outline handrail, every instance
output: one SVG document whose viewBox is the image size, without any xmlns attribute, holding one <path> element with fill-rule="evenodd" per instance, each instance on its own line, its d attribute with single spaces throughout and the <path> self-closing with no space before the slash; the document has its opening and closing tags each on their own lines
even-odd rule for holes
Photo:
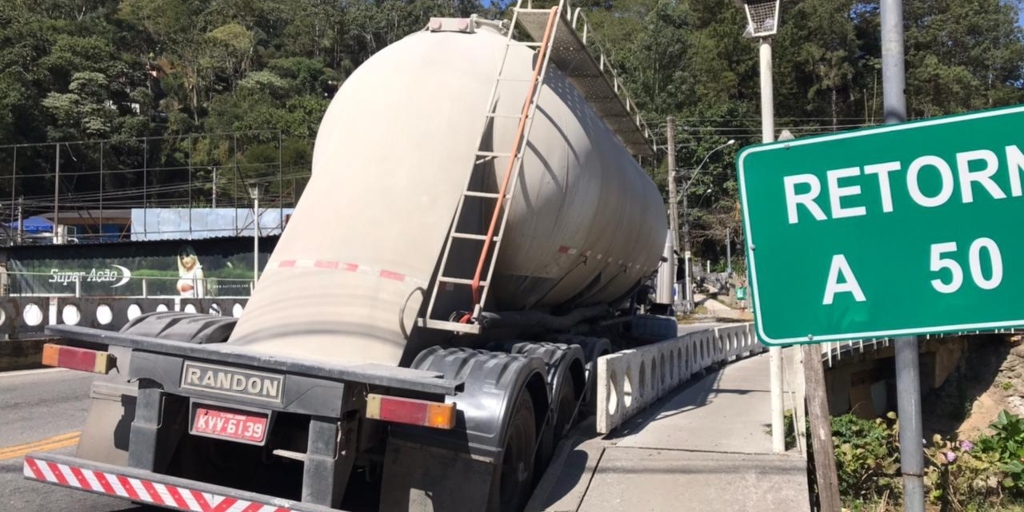
<svg viewBox="0 0 1024 512">
<path fill-rule="evenodd" d="M 517 157 L 522 140 L 525 133 L 530 107 L 533 103 L 535 93 L 546 58 L 559 8 L 554 6 L 550 11 L 549 17 L 544 36 L 540 46 L 531 82 L 522 109 L 518 127 L 505 175 L 495 205 L 491 220 L 471 286 L 474 300 L 474 307 L 481 304 L 480 284 L 484 266 L 487 259 L 501 211 L 504 207 L 504 203 L 511 177 L 517 163 L 521 163 L 521 159 Z M 463 323 L 469 320 L 469 314 L 463 318 Z"/>
</svg>

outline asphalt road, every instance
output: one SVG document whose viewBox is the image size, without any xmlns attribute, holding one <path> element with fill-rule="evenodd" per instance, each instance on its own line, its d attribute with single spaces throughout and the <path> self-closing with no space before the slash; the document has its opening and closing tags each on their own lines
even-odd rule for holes
<svg viewBox="0 0 1024 512">
<path fill-rule="evenodd" d="M 148 510 L 124 501 L 25 480 L 22 475 L 23 456 L 30 451 L 42 451 L 73 455 L 78 440 L 77 435 L 86 420 L 90 385 L 93 376 L 75 371 L 45 369 L 0 374 L 0 510 L 7 512 L 103 512 Z"/>
</svg>

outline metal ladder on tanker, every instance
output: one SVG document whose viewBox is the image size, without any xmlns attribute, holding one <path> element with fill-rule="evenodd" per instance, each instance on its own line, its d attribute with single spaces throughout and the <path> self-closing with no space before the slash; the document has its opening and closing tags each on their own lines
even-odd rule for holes
<svg viewBox="0 0 1024 512">
<path fill-rule="evenodd" d="M 474 167 L 485 159 L 508 158 L 508 165 L 498 193 L 473 189 L 474 173 L 470 172 L 461 196 L 445 243 L 437 278 L 434 283 L 426 315 L 426 326 L 458 332 L 477 333 L 480 325 L 469 323 L 473 318 L 478 317 L 486 301 L 497 258 L 508 217 L 508 212 L 522 166 L 522 160 L 551 56 L 551 43 L 554 39 L 563 2 L 549 9 L 521 9 L 523 0 L 519 0 L 510 25 L 503 54 L 487 105 L 485 120 L 477 150 L 474 155 Z M 504 76 L 509 49 L 514 46 L 538 47 L 538 55 L 526 97 L 519 116 L 495 113 L 495 101 L 501 83 L 505 81 L 523 82 L 523 78 L 512 78 Z M 439 289 L 443 286 L 469 288 L 472 295 L 472 306 L 458 318 L 434 319 Z M 481 151 L 488 126 L 494 119 L 503 117 L 520 118 L 511 152 Z M 449 273 L 448 262 L 455 245 L 483 241 L 473 278 L 461 277 Z M 486 231 L 476 232 L 458 231 L 466 207 L 467 199 L 493 200 L 494 206 Z M 521 14 L 536 16 L 547 14 L 547 24 L 541 42 L 523 42 L 514 40 L 513 35 Z"/>
</svg>

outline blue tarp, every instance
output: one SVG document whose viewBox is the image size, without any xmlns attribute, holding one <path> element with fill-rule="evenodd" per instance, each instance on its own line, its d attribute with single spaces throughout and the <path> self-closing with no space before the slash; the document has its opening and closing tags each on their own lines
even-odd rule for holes
<svg viewBox="0 0 1024 512">
<path fill-rule="evenodd" d="M 25 233 L 52 233 L 53 229 L 53 223 L 45 218 L 36 216 L 23 219 L 22 224 L 22 228 Z M 17 231 L 18 227 L 18 221 L 13 222 L 7 223 L 4 225 Z"/>
</svg>

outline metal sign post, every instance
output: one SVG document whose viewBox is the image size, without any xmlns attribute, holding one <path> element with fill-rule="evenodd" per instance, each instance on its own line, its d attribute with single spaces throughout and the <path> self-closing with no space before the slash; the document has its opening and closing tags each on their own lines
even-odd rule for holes
<svg viewBox="0 0 1024 512">
<path fill-rule="evenodd" d="M 901 470 L 904 480 L 904 509 L 909 512 L 924 512 L 924 493 L 923 482 L 924 460 L 923 434 L 920 384 L 919 345 L 916 336 L 898 337 L 895 343 L 895 355 L 897 386 L 897 405 L 900 424 L 900 454 Z M 880 7 L 881 26 L 884 106 L 886 124 L 896 124 L 906 122 L 904 37 L 902 0 L 881 0 Z M 967 181 L 967 187 L 972 187 L 972 181 Z M 965 176 L 970 177 L 969 165 Z M 1017 170 L 1010 169 L 1011 174 Z"/>
</svg>

